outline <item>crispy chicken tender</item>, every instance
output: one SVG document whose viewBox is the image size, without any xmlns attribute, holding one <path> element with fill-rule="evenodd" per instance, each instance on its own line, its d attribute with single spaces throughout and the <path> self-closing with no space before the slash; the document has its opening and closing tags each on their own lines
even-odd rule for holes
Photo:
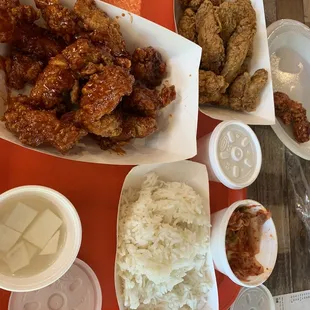
<svg viewBox="0 0 310 310">
<path fill-rule="evenodd" d="M 225 53 L 223 41 L 219 35 L 221 28 L 220 24 L 217 17 L 216 12 L 213 5 L 209 0 L 205 0 L 202 4 L 197 12 L 196 19 L 196 29 L 198 33 L 198 42 L 202 49 L 202 57 L 201 68 L 206 70 L 210 70 L 218 74 L 219 74 L 225 59 Z"/>
<path fill-rule="evenodd" d="M 233 82 L 239 73 L 248 53 L 249 50 L 252 43 L 253 38 L 256 32 L 256 24 L 250 19 L 246 18 L 241 21 L 236 30 L 229 40 L 227 47 L 227 52 L 226 61 L 223 69 L 221 75 L 225 77 L 225 80 L 229 83 Z"/>
<path fill-rule="evenodd" d="M 224 77 L 217 75 L 211 71 L 206 71 L 200 70 L 199 73 L 199 104 L 206 104 L 210 103 L 219 102 L 226 91 L 229 85 L 225 81 Z"/>
<path fill-rule="evenodd" d="M 91 74 L 88 75 L 94 74 L 98 69 L 98 67 L 95 67 L 96 69 L 89 72 L 90 68 L 90 64 L 97 64 L 101 63 L 105 65 L 113 65 L 113 58 L 108 49 L 104 47 L 99 47 L 94 45 L 90 40 L 86 39 L 79 39 L 67 47 L 62 51 L 62 54 L 68 63 L 70 67 L 78 76 L 83 75 L 86 75 L 87 72 Z M 80 72 L 84 72 L 82 75 Z"/>
<path fill-rule="evenodd" d="M 132 72 L 135 78 L 143 83 L 148 87 L 152 88 L 160 85 L 165 77 L 166 75 L 166 64 L 163 60 L 161 54 L 152 47 L 145 48 L 137 48 L 134 52 L 132 56 Z"/>
<path fill-rule="evenodd" d="M 231 86 L 229 90 L 229 102 L 230 106 L 233 110 L 250 112 L 255 110 L 257 108 L 258 100 L 260 94 L 266 85 L 268 80 L 268 73 L 265 69 L 261 69 L 256 71 L 252 77 L 247 72 L 237 78 Z"/>
<path fill-rule="evenodd" d="M 184 12 L 179 22 L 178 29 L 178 33 L 189 40 L 193 42 L 197 42 L 196 22 L 196 14 L 193 9 L 189 8 L 187 8 Z"/>
<path fill-rule="evenodd" d="M 80 33 L 82 30 L 78 17 L 75 12 L 65 7 L 57 0 L 49 1 L 51 0 L 35 0 L 36 6 L 41 10 L 43 17 L 47 24 L 50 30 L 58 35 L 62 36 L 66 42 L 71 42 L 76 34 Z"/>
<path fill-rule="evenodd" d="M 220 34 L 225 44 L 227 43 L 239 24 L 243 19 L 248 18 L 254 22 L 252 23 L 256 23 L 256 14 L 254 8 L 253 8 L 250 0 L 237 0 L 235 1 L 226 1 L 221 4 L 217 10 L 217 12 L 222 28 Z"/>
<path fill-rule="evenodd" d="M 134 86 L 132 94 L 128 97 L 123 100 L 122 106 L 124 110 L 141 116 L 145 116 L 156 117 L 159 110 L 170 104 L 171 102 L 175 100 L 176 96 L 175 87 L 173 86 L 168 87 L 164 86 L 164 87 L 160 92 L 156 90 L 149 89 L 141 85 L 138 84 Z"/>
<path fill-rule="evenodd" d="M 59 152 L 64 153 L 68 151 L 83 137 L 88 133 L 84 130 L 77 127 L 71 123 L 66 121 L 61 121 L 57 119 L 55 113 L 51 111 L 36 110 L 28 104 L 31 103 L 31 99 L 25 96 L 19 96 L 11 99 L 11 103 L 9 109 L 5 112 L 4 117 L 5 127 L 15 135 L 16 135 L 21 142 L 29 146 L 36 147 L 43 144 L 49 144 L 56 148 Z"/>
<path fill-rule="evenodd" d="M 75 80 L 73 73 L 68 64 L 65 58 L 60 54 L 50 60 L 48 64 L 44 70 L 40 75 L 35 85 L 31 91 L 30 96 L 37 104 L 43 106 L 47 109 L 53 108 L 55 106 L 61 103 L 64 99 L 64 95 L 68 94 L 74 86 Z"/>
<path fill-rule="evenodd" d="M 100 121 L 103 116 L 112 113 L 121 101 L 122 97 L 131 94 L 134 81 L 134 78 L 123 68 L 115 66 L 108 66 L 103 68 L 102 72 L 98 74 L 94 74 L 82 90 L 81 107 L 77 114 L 77 120 L 84 125 L 85 128 L 92 132 L 94 126 L 100 125 Z"/>
<path fill-rule="evenodd" d="M 92 36 L 92 40 L 96 42 L 105 43 L 111 50 L 113 55 L 121 57 L 128 55 L 126 48 L 124 39 L 121 33 L 119 24 L 114 20 L 111 19 L 106 13 L 96 7 L 94 0 L 77 0 L 74 9 L 75 13 L 79 16 L 82 21 L 85 28 L 90 31 L 93 31 Z"/>
<path fill-rule="evenodd" d="M 40 73 L 43 69 L 43 63 L 40 61 L 30 56 L 25 55 L 16 51 L 13 51 L 12 55 L 6 59 L 6 68 L 7 80 L 8 86 L 17 89 L 23 89 L 26 83 L 34 83 Z"/>
<path fill-rule="evenodd" d="M 52 57 L 53 57 L 60 53 L 64 47 L 64 43 L 60 40 L 56 40 L 47 30 L 40 27 L 34 24 L 31 25 L 27 24 L 23 24 L 16 27 L 13 38 L 12 43 L 14 47 L 25 53 L 33 55 L 45 61 Z"/>
</svg>

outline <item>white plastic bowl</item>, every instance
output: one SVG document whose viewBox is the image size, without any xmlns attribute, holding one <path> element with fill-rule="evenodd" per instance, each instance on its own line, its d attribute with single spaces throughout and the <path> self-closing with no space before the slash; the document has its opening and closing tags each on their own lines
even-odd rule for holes
<svg viewBox="0 0 310 310">
<path fill-rule="evenodd" d="M 66 237 L 64 245 L 56 261 L 44 271 L 32 276 L 23 278 L 8 276 L 0 274 L 0 288 L 10 291 L 17 292 L 27 292 L 37 290 L 45 287 L 53 283 L 63 276 L 73 264 L 76 258 L 80 248 L 82 236 L 82 229 L 80 219 L 77 212 L 74 207 L 68 199 L 58 192 L 50 188 L 39 186 L 21 186 L 8 191 L 0 195 L 0 207 L 5 204 L 5 201 L 17 195 L 28 194 L 30 193 L 48 200 L 53 203 L 58 210 L 66 227 Z"/>
<path fill-rule="evenodd" d="M 226 237 L 226 232 L 229 220 L 233 212 L 240 206 L 257 206 L 257 208 L 252 208 L 252 212 L 257 212 L 259 209 L 266 210 L 260 203 L 252 200 L 243 200 L 236 202 L 227 208 L 212 214 L 211 219 L 212 224 L 211 239 L 211 251 L 215 267 L 219 271 L 229 277 L 232 281 L 241 286 L 248 287 L 255 287 L 260 285 L 265 282 L 273 271 L 276 261 L 278 250 L 278 244 L 276 230 L 273 220 L 271 218 L 264 223 L 262 230 L 262 236 L 260 246 L 260 252 L 256 255 L 256 259 L 262 264 L 265 270 L 263 274 L 249 277 L 248 281 L 243 281 L 239 280 L 230 267 L 226 253 L 226 247 L 225 243 Z"/>
</svg>

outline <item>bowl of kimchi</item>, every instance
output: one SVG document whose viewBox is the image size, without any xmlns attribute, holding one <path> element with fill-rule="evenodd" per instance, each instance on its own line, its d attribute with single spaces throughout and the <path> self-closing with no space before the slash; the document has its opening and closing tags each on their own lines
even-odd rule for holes
<svg viewBox="0 0 310 310">
<path fill-rule="evenodd" d="M 211 250 L 215 267 L 219 271 L 228 276 L 232 281 L 241 286 L 248 287 L 255 287 L 260 285 L 265 282 L 273 271 L 276 261 L 278 250 L 278 245 L 276 229 L 270 212 L 258 202 L 251 200 L 244 200 L 233 203 L 230 207 L 212 214 Z"/>
</svg>

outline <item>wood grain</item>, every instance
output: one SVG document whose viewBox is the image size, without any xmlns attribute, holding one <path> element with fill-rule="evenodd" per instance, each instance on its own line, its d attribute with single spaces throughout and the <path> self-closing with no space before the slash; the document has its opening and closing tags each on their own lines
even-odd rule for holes
<svg viewBox="0 0 310 310">
<path fill-rule="evenodd" d="M 304 22 L 304 9 L 303 0 L 276 0 L 277 15 L 277 19 L 285 19 L 287 18 L 297 20 L 303 22 Z"/>
</svg>

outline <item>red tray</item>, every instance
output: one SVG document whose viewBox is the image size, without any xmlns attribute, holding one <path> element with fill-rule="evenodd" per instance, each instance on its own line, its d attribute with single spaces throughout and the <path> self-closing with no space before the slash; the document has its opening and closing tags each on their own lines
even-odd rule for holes
<svg viewBox="0 0 310 310">
<path fill-rule="evenodd" d="M 75 206 L 81 218 L 83 230 L 83 239 L 79 257 L 90 265 L 97 275 L 101 285 L 103 296 L 103 310 L 118 310 L 114 287 L 114 261 L 116 248 L 116 224 L 118 200 L 124 178 L 132 167 L 128 166 L 115 166 L 84 163 L 60 159 L 22 148 L 0 139 L 0 193 L 15 187 L 25 185 L 44 185 L 59 191 L 69 198 Z M 108 2 L 125 7 L 124 3 L 129 4 L 131 9 L 145 17 L 158 23 L 174 31 L 173 14 L 173 1 L 161 0 L 154 1 L 150 0 L 141 1 L 137 0 L 112 0 Z M 218 183 L 210 182 L 211 204 L 211 213 L 226 207 L 235 201 L 246 197 L 246 191 L 236 191 L 230 190 Z M 237 296 L 240 288 L 223 275 L 218 272 L 217 277 L 219 292 L 220 310 L 227 310 Z M 212 131 L 218 122 L 199 113 L 199 122 L 198 137 Z M 10 293 L 0 290 L 0 309 L 7 309 Z"/>
</svg>

